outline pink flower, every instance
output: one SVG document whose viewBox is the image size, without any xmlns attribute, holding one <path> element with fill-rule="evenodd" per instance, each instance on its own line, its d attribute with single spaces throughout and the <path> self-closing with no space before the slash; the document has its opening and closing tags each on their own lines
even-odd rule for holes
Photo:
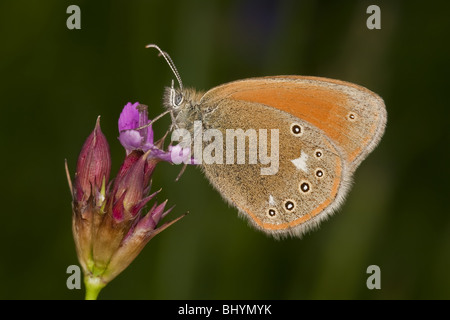
<svg viewBox="0 0 450 320">
<path fill-rule="evenodd" d="M 145 152 L 150 151 L 148 158 L 151 159 L 151 158 L 173 163 L 172 155 L 177 155 L 177 163 L 184 162 L 184 163 L 195 164 L 194 159 L 189 159 L 190 155 L 190 149 L 179 146 L 169 146 L 168 152 L 162 150 L 157 146 L 161 143 L 154 143 L 153 136 L 154 136 L 150 120 L 148 119 L 147 106 L 136 103 L 132 104 L 128 103 L 124 108 L 119 118 L 118 125 L 120 134 L 119 136 L 119 140 L 128 154 L 135 150 L 141 150 Z"/>
<path fill-rule="evenodd" d="M 159 204 L 155 202 L 147 211 L 146 206 L 154 199 L 158 192 L 150 194 L 150 183 L 152 174 L 158 162 L 162 160 L 168 161 L 170 153 L 162 150 L 154 145 L 151 126 L 135 131 L 137 127 L 150 123 L 144 111 L 137 111 L 136 106 L 129 103 L 125 107 L 119 120 L 119 126 L 122 130 L 119 139 L 126 149 L 126 157 L 114 181 L 109 181 L 111 160 L 108 143 L 100 128 L 99 118 L 94 129 L 87 139 L 79 156 L 73 186 L 69 178 L 73 202 L 73 233 L 79 260 L 84 272 L 87 290 L 95 286 L 99 290 L 126 268 L 153 237 L 183 217 L 158 226 L 159 222 L 173 209 L 165 210 L 167 200 Z M 66 170 L 69 177 L 67 163 Z"/>
</svg>

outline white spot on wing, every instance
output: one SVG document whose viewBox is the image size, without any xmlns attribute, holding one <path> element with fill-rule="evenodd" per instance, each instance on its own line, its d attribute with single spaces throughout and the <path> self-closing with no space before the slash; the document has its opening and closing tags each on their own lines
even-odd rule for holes
<svg viewBox="0 0 450 320">
<path fill-rule="evenodd" d="M 274 206 L 276 205 L 275 201 L 272 195 L 270 195 L 269 198 L 269 205 Z"/>
<path fill-rule="evenodd" d="M 300 157 L 291 161 L 295 166 L 298 170 L 303 170 L 306 174 L 308 171 L 307 165 L 308 155 L 302 151 Z"/>
</svg>

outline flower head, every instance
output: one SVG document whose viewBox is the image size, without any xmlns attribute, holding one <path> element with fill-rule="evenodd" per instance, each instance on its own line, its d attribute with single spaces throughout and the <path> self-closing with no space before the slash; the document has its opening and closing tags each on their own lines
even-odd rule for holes
<svg viewBox="0 0 450 320">
<path fill-rule="evenodd" d="M 159 204 L 155 202 L 149 209 L 145 210 L 150 201 L 154 199 L 158 192 L 150 194 L 150 185 L 151 177 L 156 165 L 160 161 L 170 161 L 170 154 L 157 147 L 153 141 L 153 132 L 151 126 L 138 129 L 150 123 L 146 114 L 146 107 L 141 110 L 136 109 L 136 104 L 129 103 L 125 107 L 119 120 L 120 135 L 119 139 L 126 149 L 126 156 L 114 181 L 109 183 L 111 163 L 108 143 L 100 128 L 100 120 L 98 119 L 94 130 L 86 140 L 79 157 L 73 187 L 69 178 L 73 201 L 73 233 L 79 260 L 84 272 L 87 290 L 92 287 L 101 288 L 114 278 L 130 264 L 152 237 L 179 220 L 182 216 L 158 227 L 159 221 L 168 214 L 172 208 L 166 210 L 167 200 Z"/>
</svg>

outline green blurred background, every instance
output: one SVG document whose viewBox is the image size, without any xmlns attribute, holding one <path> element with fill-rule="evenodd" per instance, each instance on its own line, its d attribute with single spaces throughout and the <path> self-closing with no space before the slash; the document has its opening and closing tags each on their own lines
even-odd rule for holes
<svg viewBox="0 0 450 320">
<path fill-rule="evenodd" d="M 291 74 L 331 77 L 360 84 L 380 94 L 385 100 L 388 112 L 387 130 L 379 146 L 356 172 L 354 186 L 341 210 L 317 230 L 300 239 L 274 240 L 253 229 L 224 203 L 198 169 L 189 167 L 179 182 L 174 182 L 181 167 L 160 164 L 154 176 L 154 188 L 163 188 L 159 199 L 176 205 L 172 218 L 189 210 L 188 216 L 152 240 L 132 265 L 101 292 L 100 299 L 447 299 L 450 295 L 450 155 L 449 68 L 450 3 L 442 1 L 193 1 L 33 1 L 1 0 L 0 5 L 1 144 L 0 299 L 82 299 L 85 290 L 68 290 L 66 268 L 77 262 L 71 231 L 71 199 L 64 172 L 65 157 L 73 173 L 81 146 L 93 128 L 98 115 L 102 115 L 102 128 L 110 143 L 114 176 L 125 154 L 117 139 L 117 118 L 124 104 L 137 101 L 149 105 L 151 118 L 162 112 L 162 93 L 173 77 L 168 67 L 155 50 L 143 49 L 147 43 L 156 43 L 171 55 L 179 70 L 185 85 L 205 90 L 229 81 L 256 76 Z M 81 7 L 81 30 L 66 29 L 67 7 L 75 3 Z M 381 30 L 368 30 L 366 9 L 372 3 L 381 7 Z M 366 268 L 373 263 L 381 268 L 381 290 L 368 290 Z M 169 124 L 167 119 L 155 125 L 160 136 Z"/>
</svg>

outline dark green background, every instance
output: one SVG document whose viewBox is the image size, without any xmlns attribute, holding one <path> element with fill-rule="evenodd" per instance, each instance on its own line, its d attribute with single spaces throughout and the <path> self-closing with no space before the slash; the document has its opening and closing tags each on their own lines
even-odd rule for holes
<svg viewBox="0 0 450 320">
<path fill-rule="evenodd" d="M 137 101 L 149 105 L 151 118 L 162 112 L 162 91 L 173 77 L 168 67 L 154 50 L 143 49 L 146 44 L 155 43 L 170 53 L 180 72 L 185 85 L 205 90 L 225 82 L 255 76 L 292 74 L 330 77 L 361 84 L 385 98 L 388 114 L 387 130 L 379 146 L 357 170 L 353 188 L 341 210 L 317 230 L 300 239 L 274 240 L 253 229 L 223 202 L 197 168 L 189 168 L 179 182 L 173 182 L 181 168 L 164 164 L 158 165 L 154 178 L 154 189 L 163 187 L 159 199 L 176 205 L 171 218 L 190 210 L 188 216 L 152 240 L 131 266 L 101 292 L 101 299 L 450 299 L 450 199 L 449 68 L 450 4 L 443 1 L 165 1 L 31 1 L 1 0 L 0 5 L 1 200 L 0 223 L 0 299 L 82 299 L 85 291 L 66 289 L 66 268 L 77 262 L 71 231 L 71 200 L 64 172 L 65 157 L 73 173 L 81 146 L 93 128 L 98 115 L 102 115 L 102 128 L 110 143 L 114 176 L 125 154 L 117 139 L 117 118 L 124 104 Z M 382 30 L 368 30 L 366 9 L 372 3 L 381 7 Z M 71 3 L 81 6 L 81 30 L 68 30 L 66 9 Z M 366 268 L 373 263 L 381 267 L 381 290 L 368 290 Z M 163 133 L 168 124 L 167 119 L 156 126 L 158 134 Z"/>
</svg>

